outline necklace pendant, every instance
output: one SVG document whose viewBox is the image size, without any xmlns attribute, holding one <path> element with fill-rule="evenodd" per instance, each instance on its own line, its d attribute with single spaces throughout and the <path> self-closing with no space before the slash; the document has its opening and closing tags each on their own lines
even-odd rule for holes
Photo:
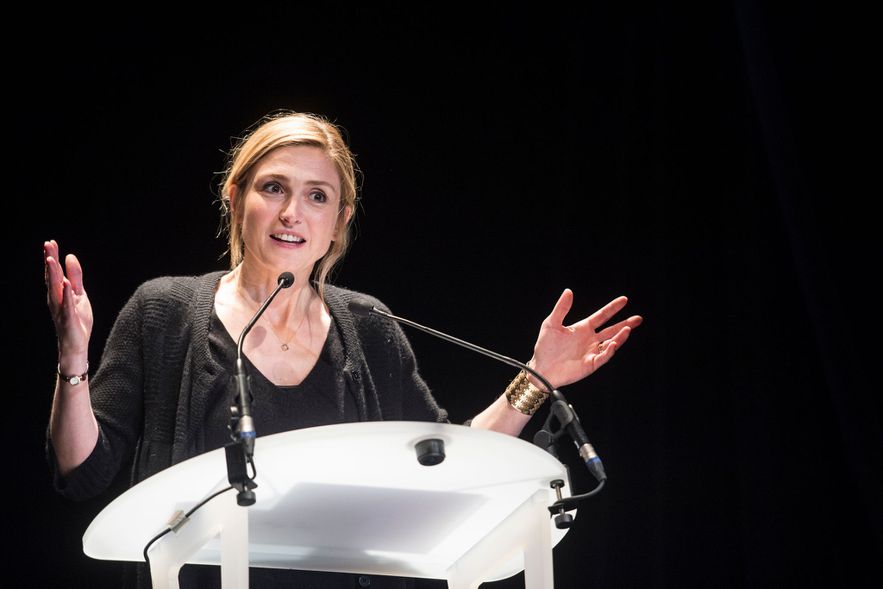
<svg viewBox="0 0 883 589">
<path fill-rule="evenodd" d="M 281 345 L 281 349 L 284 351 L 288 351 L 289 349 L 289 347 L 287 343 L 282 343 Z"/>
</svg>

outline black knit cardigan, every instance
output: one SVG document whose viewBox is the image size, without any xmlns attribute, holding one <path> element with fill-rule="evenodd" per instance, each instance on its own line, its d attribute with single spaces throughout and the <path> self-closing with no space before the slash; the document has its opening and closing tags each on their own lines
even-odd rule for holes
<svg viewBox="0 0 883 589">
<path fill-rule="evenodd" d="M 198 446 L 206 410 L 207 397 L 218 375 L 227 375 L 233 368 L 220 366 L 210 354 L 208 333 L 216 288 L 224 271 L 193 277 L 161 277 L 142 284 L 121 311 L 107 340 L 99 369 L 90 381 L 90 394 L 99 429 L 99 440 L 88 459 L 63 480 L 58 475 L 51 444 L 47 445 L 58 491 L 71 499 L 84 499 L 102 493 L 126 465 L 131 464 L 130 486 L 170 466 L 206 451 Z M 355 297 L 364 297 L 379 308 L 385 308 L 377 299 L 330 285 L 325 287 L 325 300 L 342 336 L 346 362 L 341 368 L 347 386 L 356 403 L 360 421 L 392 420 L 447 421 L 447 414 L 437 404 L 418 372 L 412 349 L 399 325 L 378 317 L 353 315 L 347 305 Z"/>
</svg>

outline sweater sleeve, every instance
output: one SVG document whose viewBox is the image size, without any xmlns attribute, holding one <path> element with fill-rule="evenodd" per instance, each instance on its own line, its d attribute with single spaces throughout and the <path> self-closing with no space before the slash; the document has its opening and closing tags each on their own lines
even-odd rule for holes
<svg viewBox="0 0 883 589">
<path fill-rule="evenodd" d="M 428 385 L 419 373 L 417 362 L 409 342 L 400 327 L 396 324 L 396 329 L 401 338 L 399 346 L 402 362 L 403 402 L 403 415 L 408 419 L 443 423 L 449 421 L 447 411 L 439 406 Z"/>
<path fill-rule="evenodd" d="M 388 332 L 387 338 L 395 355 L 393 359 L 399 366 L 397 386 L 401 392 L 402 418 L 406 420 L 421 421 L 448 422 L 448 412 L 439 406 L 428 385 L 420 374 L 417 361 L 410 343 L 400 325 L 395 322 L 382 320 Z M 388 312 L 389 308 L 378 302 L 378 307 Z"/>
<path fill-rule="evenodd" d="M 48 458 L 56 488 L 62 494 L 70 499 L 81 500 L 98 495 L 110 485 L 125 464 L 131 460 L 142 429 L 143 417 L 143 373 L 142 326 L 144 290 L 143 285 L 130 299 L 119 314 L 107 340 L 98 370 L 90 381 L 90 394 L 92 406 L 99 428 L 99 436 L 95 447 L 87 459 L 66 477 L 60 477 L 51 441 L 47 443 Z"/>
</svg>

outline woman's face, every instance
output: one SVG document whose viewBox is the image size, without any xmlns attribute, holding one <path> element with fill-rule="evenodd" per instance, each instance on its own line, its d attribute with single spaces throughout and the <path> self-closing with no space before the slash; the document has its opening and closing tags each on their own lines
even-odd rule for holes
<svg viewBox="0 0 883 589">
<path fill-rule="evenodd" d="M 341 182 L 333 161 L 319 147 L 305 146 L 284 146 L 271 151 L 255 164 L 249 186 L 237 187 L 232 206 L 242 206 L 242 238 L 245 248 L 244 263 L 255 264 L 273 272 L 292 271 L 302 280 L 308 276 L 316 262 L 325 255 L 336 236 L 339 214 L 345 215 L 344 224 L 351 212 L 348 208 L 340 212 Z"/>
</svg>

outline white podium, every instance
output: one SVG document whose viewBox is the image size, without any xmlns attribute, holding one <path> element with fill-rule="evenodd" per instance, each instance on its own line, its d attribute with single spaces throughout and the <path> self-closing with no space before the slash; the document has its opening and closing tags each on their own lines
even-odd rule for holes
<svg viewBox="0 0 883 589">
<path fill-rule="evenodd" d="M 554 528 L 547 507 L 557 500 L 550 481 L 564 479 L 563 496 L 571 496 L 565 467 L 548 453 L 522 440 L 493 432 L 455 425 L 414 422 L 368 422 L 310 428 L 257 438 L 255 451 L 257 503 L 248 508 L 237 506 L 235 490 L 223 494 L 201 507 L 178 531 L 166 535 L 149 550 L 154 588 L 177 588 L 177 572 L 184 563 L 221 564 L 223 587 L 248 587 L 248 566 L 446 579 L 451 589 L 474 589 L 482 582 L 506 578 L 524 570 L 527 589 L 552 589 L 552 548 L 567 532 Z M 166 527 L 177 511 L 186 512 L 208 495 L 227 486 L 225 454 L 222 448 L 180 463 L 138 484 L 112 502 L 93 521 L 84 535 L 84 552 L 92 558 L 143 562 L 143 547 Z M 438 465 L 424 466 L 417 462 L 416 442 L 431 438 L 444 440 L 446 459 Z"/>
</svg>

